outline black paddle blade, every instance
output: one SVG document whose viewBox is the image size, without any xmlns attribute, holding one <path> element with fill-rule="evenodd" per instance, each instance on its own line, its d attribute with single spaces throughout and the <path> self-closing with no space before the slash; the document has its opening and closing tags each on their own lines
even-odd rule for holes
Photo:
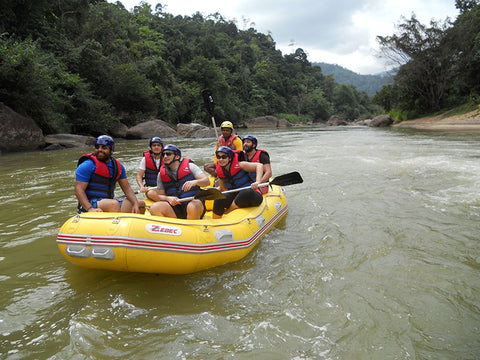
<svg viewBox="0 0 480 360">
<path fill-rule="evenodd" d="M 270 183 L 270 185 L 274 185 L 283 186 L 291 185 L 300 183 L 304 182 L 301 176 L 298 172 L 292 172 L 290 173 L 285 174 L 275 177 Z"/>
<path fill-rule="evenodd" d="M 205 104 L 207 110 L 211 116 L 213 116 L 214 110 L 214 102 L 212 94 L 212 92 L 210 89 L 206 88 L 201 91 Z"/>
<path fill-rule="evenodd" d="M 226 197 L 222 192 L 215 188 L 204 188 L 206 189 L 201 189 L 194 197 L 195 199 L 206 200 L 211 200 L 222 199 Z"/>
</svg>

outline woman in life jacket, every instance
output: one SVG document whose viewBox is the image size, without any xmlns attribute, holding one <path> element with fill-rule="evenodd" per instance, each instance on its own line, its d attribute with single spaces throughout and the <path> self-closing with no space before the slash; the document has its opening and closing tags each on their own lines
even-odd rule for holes
<svg viewBox="0 0 480 360">
<path fill-rule="evenodd" d="M 219 199 L 214 201 L 213 210 L 213 218 L 217 219 L 230 212 L 238 208 L 258 206 L 262 203 L 263 197 L 258 186 L 263 175 L 263 167 L 261 163 L 252 163 L 244 161 L 239 161 L 239 152 L 235 151 L 225 146 L 220 146 L 216 151 L 217 164 L 216 165 L 216 172 L 219 182 L 219 190 L 223 191 L 243 188 L 247 188 L 237 192 L 227 193 L 225 199 Z M 254 172 L 256 176 L 254 181 L 248 174 Z"/>
</svg>

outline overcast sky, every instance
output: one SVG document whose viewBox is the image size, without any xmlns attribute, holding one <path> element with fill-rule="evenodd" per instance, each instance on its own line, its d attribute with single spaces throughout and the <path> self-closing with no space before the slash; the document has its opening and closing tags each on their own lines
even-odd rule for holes
<svg viewBox="0 0 480 360">
<path fill-rule="evenodd" d="M 154 11 L 156 3 L 162 3 L 165 12 L 175 15 L 191 15 L 199 11 L 205 16 L 218 12 L 227 20 L 235 20 L 239 30 L 253 26 L 259 32 L 272 35 L 278 49 L 285 55 L 293 52 L 300 47 L 307 53 L 309 62 L 323 62 L 337 64 L 360 74 L 375 74 L 386 70 L 385 60 L 376 58 L 378 47 L 375 39 L 377 35 L 385 36 L 392 35 L 395 31 L 395 26 L 401 22 L 401 16 L 408 18 L 414 13 L 419 21 L 428 25 L 432 19 L 443 21 L 448 17 L 453 21 L 458 15 L 458 11 L 455 7 L 455 0 L 298 0 L 294 1 L 278 0 L 207 0 L 203 1 L 191 0 L 147 0 Z M 140 0 L 119 0 L 129 10 L 140 3 Z M 117 0 L 107 0 L 113 3 Z"/>
</svg>

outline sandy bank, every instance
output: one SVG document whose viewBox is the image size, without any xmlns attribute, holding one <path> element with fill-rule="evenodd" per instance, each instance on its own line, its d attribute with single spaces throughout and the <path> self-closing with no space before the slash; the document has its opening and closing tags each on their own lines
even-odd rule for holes
<svg viewBox="0 0 480 360">
<path fill-rule="evenodd" d="M 425 130 L 439 130 L 443 131 L 448 130 L 463 131 L 480 130 L 480 109 L 478 109 L 468 113 L 449 116 L 449 112 L 440 115 L 405 121 L 393 125 L 393 127 L 404 128 L 409 128 Z"/>
</svg>

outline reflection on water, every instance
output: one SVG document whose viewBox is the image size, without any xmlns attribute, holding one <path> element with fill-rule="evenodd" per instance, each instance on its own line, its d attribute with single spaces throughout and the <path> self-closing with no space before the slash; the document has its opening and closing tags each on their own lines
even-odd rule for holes
<svg viewBox="0 0 480 360">
<path fill-rule="evenodd" d="M 274 176 L 299 170 L 305 183 L 285 187 L 290 209 L 285 222 L 268 234 L 254 251 L 241 261 L 187 276 L 170 276 L 99 271 L 76 268 L 62 257 L 55 244 L 56 234 L 62 223 L 75 212 L 76 202 L 73 192 L 74 172 L 78 157 L 90 148 L 5 155 L 0 157 L 0 248 L 0 281 L 2 292 L 0 311 L 0 359 L 42 358 L 69 359 L 75 358 L 220 359 L 231 357 L 238 359 L 371 359 L 410 358 L 474 359 L 480 356 L 479 328 L 480 324 L 480 251 L 478 245 L 480 210 L 480 134 L 459 133 L 455 134 L 361 128 L 298 128 L 278 131 L 264 130 L 255 132 L 261 147 L 270 152 Z M 122 140 L 117 143 L 116 156 L 125 164 L 130 182 L 136 191 L 135 174 L 147 140 L 130 141 Z M 167 139 L 180 146 L 183 154 L 201 165 L 211 160 L 214 140 Z"/>
</svg>

